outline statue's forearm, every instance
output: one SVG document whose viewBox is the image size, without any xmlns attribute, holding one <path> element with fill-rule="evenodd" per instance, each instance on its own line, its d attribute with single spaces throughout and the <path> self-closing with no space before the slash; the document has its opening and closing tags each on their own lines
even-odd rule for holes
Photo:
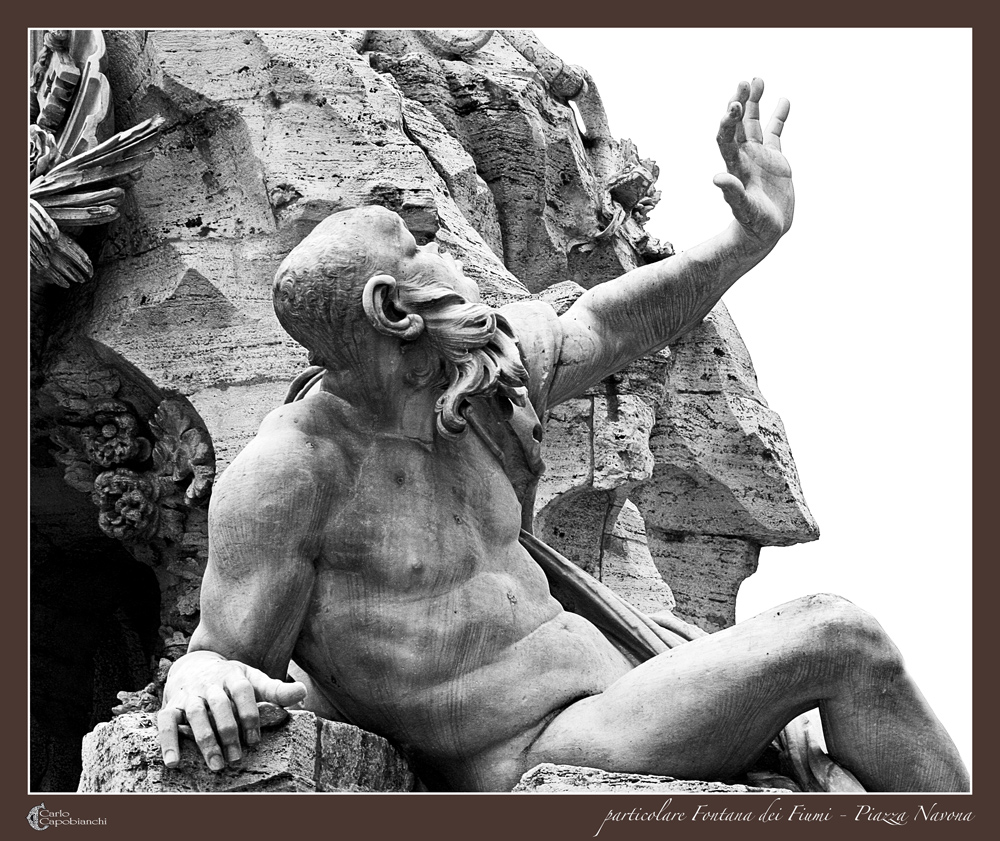
<svg viewBox="0 0 1000 841">
<path fill-rule="evenodd" d="M 614 290 L 606 302 L 602 302 L 605 316 L 624 337 L 637 345 L 631 349 L 636 356 L 678 339 L 699 324 L 732 285 L 765 257 L 769 250 L 750 243 L 741 232 L 738 223 L 733 222 L 731 226 L 715 237 L 668 260 L 648 266 L 650 277 L 624 277 L 620 295 L 624 300 L 617 300 Z"/>
<path fill-rule="evenodd" d="M 606 375 L 636 358 L 676 340 L 698 324 L 733 284 L 761 260 L 773 248 L 750 242 L 735 223 L 715 237 L 672 258 L 636 269 L 616 280 L 595 287 L 584 294 L 565 315 L 567 346 L 563 354 L 566 360 L 589 358 Z"/>
</svg>

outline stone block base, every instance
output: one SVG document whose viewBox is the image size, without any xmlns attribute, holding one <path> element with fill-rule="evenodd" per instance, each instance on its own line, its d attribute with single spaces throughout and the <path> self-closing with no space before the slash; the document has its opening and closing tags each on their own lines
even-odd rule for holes
<svg viewBox="0 0 1000 841">
<path fill-rule="evenodd" d="M 771 792 L 784 793 L 786 789 L 757 787 L 745 785 L 727 785 L 723 783 L 676 779 L 671 777 L 611 772 L 587 767 L 543 763 L 525 773 L 513 791 L 519 793 L 583 792 L 654 793 L 666 792 L 681 793 L 764 793 Z"/>
<path fill-rule="evenodd" d="M 217 773 L 210 772 L 192 739 L 181 739 L 181 764 L 172 770 L 165 767 L 161 759 L 154 714 L 129 713 L 97 726 L 83 741 L 83 770 L 79 792 L 300 792 L 363 791 L 413 791 L 416 781 L 405 760 L 387 740 L 351 725 L 323 720 L 308 712 L 292 711 L 278 727 L 261 730 L 261 743 L 245 751 L 242 760 Z"/>
</svg>

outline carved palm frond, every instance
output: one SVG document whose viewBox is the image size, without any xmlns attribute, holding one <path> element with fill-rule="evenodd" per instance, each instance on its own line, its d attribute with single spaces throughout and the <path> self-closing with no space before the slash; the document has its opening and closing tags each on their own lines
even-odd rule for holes
<svg viewBox="0 0 1000 841">
<path fill-rule="evenodd" d="M 92 276 L 93 268 L 89 257 L 71 238 L 61 232 L 56 224 L 37 201 L 29 197 L 30 266 L 32 277 L 67 288 L 71 282 L 84 282 Z"/>
<path fill-rule="evenodd" d="M 156 116 L 117 134 L 90 150 L 66 160 L 34 179 L 29 186 L 29 195 L 45 208 L 56 221 L 69 210 L 91 211 L 90 215 L 83 213 L 70 214 L 67 220 L 71 225 L 100 224 L 111 220 L 102 218 L 105 212 L 97 208 L 115 207 L 123 194 L 120 185 L 129 183 L 133 174 L 138 172 L 153 156 L 152 148 L 157 142 L 159 130 L 164 121 L 162 117 Z"/>
<path fill-rule="evenodd" d="M 157 116 L 116 134 L 88 151 L 60 163 L 32 180 L 29 186 L 29 218 L 32 277 L 62 286 L 89 279 L 93 273 L 92 264 L 84 251 L 62 230 L 107 223 L 119 217 L 118 207 L 124 195 L 124 186 L 137 178 L 142 168 L 153 156 L 152 148 L 157 141 L 164 118 Z"/>
</svg>

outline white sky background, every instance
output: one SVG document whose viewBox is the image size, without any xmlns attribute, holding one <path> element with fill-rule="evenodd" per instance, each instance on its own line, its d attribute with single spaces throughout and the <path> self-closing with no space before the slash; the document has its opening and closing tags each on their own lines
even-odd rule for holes
<svg viewBox="0 0 1000 841">
<path fill-rule="evenodd" d="M 614 137 L 634 139 L 641 155 L 658 161 L 663 198 L 651 216 L 649 230 L 682 251 L 721 231 L 732 216 L 711 177 L 724 169 L 715 141 L 718 124 L 739 80 L 760 76 L 766 84 L 760 115 L 765 126 L 779 96 L 792 102 L 781 145 L 792 167 L 797 199 L 794 226 L 771 254 L 724 297 L 753 358 L 762 393 L 784 422 L 808 503 L 822 530 L 821 540 L 790 548 L 763 548 L 758 572 L 744 583 L 737 603 L 738 620 L 808 592 L 834 592 L 873 613 L 901 649 L 911 672 L 971 767 L 972 421 L 971 30 L 858 30 L 536 29 L 543 43 L 567 62 L 588 68 L 601 94 Z"/>
</svg>

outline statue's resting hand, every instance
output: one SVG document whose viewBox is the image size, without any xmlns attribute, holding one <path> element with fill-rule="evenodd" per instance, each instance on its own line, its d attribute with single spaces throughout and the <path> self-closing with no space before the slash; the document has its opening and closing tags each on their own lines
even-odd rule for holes
<svg viewBox="0 0 1000 841">
<path fill-rule="evenodd" d="M 159 739 L 164 763 L 168 767 L 176 767 L 180 761 L 179 738 L 181 724 L 186 722 L 210 770 L 221 771 L 227 762 L 236 762 L 242 757 L 240 733 L 247 745 L 255 745 L 260 739 L 257 700 L 289 707 L 303 700 L 307 690 L 301 682 L 286 683 L 270 677 L 260 670 L 234 660 L 228 660 L 211 651 L 201 650 L 186 654 L 172 665 L 165 687 L 163 705 L 158 715 Z"/>
</svg>

